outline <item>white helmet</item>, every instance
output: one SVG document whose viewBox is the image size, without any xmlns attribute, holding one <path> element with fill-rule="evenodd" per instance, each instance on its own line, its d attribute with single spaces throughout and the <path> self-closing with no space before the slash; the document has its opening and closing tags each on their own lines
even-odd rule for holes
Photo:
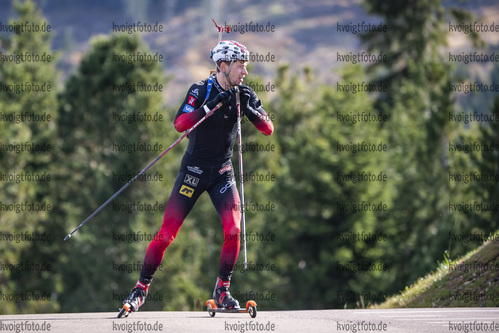
<svg viewBox="0 0 499 333">
<path fill-rule="evenodd" d="M 238 60 L 249 61 L 249 53 L 247 49 L 244 45 L 239 43 L 235 41 L 225 40 L 221 40 L 215 47 L 211 52 L 211 57 L 216 64 L 219 60 L 230 61 L 236 61 Z"/>
</svg>

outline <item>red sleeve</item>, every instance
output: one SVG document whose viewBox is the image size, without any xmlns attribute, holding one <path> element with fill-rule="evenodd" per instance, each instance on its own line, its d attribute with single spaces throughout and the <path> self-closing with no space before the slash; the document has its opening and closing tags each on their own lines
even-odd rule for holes
<svg viewBox="0 0 499 333">
<path fill-rule="evenodd" d="M 247 117 L 260 132 L 265 135 L 268 136 L 272 134 L 274 130 L 274 126 L 272 121 L 263 108 L 261 101 L 256 94 L 252 88 L 246 86 L 250 93 L 250 98 L 248 102 L 248 107 L 244 108 L 244 113 Z"/>
<path fill-rule="evenodd" d="M 257 129 L 263 134 L 267 136 L 271 135 L 274 131 L 274 127 L 272 122 L 269 116 L 260 114 L 258 114 L 258 118 L 254 121 L 252 121 L 252 122 Z"/>
<path fill-rule="evenodd" d="M 183 132 L 189 129 L 193 126 L 207 114 L 203 108 L 200 108 L 188 113 L 186 113 L 180 114 L 175 120 L 174 125 L 175 129 L 179 132 Z"/>
</svg>

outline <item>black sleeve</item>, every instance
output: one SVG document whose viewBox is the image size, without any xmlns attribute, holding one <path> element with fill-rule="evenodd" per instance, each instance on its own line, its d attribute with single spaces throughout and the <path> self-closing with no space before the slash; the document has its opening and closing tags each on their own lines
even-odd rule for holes
<svg viewBox="0 0 499 333">
<path fill-rule="evenodd" d="M 206 80 L 204 80 L 199 82 L 192 85 L 189 89 L 183 102 L 180 106 L 176 115 L 175 120 L 182 114 L 191 112 L 201 107 L 203 103 L 206 93 Z"/>
</svg>

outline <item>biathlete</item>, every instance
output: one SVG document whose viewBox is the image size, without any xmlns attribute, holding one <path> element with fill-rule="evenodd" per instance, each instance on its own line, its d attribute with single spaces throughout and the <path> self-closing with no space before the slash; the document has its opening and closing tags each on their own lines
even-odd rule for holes
<svg viewBox="0 0 499 333">
<path fill-rule="evenodd" d="M 122 304 L 130 304 L 130 311 L 137 311 L 144 303 L 156 269 L 161 263 L 166 249 L 176 237 L 186 217 L 201 194 L 207 191 L 221 221 L 224 235 L 224 240 L 221 252 L 219 270 L 213 293 L 213 298 L 217 306 L 229 309 L 239 309 L 239 303 L 230 295 L 229 288 L 234 267 L 240 251 L 240 224 L 241 218 L 240 199 L 235 180 L 231 159 L 237 132 L 237 111 L 234 87 L 238 87 L 240 94 L 241 111 L 263 135 L 271 135 L 274 130 L 273 123 L 265 112 L 259 99 L 254 90 L 242 83 L 248 73 L 246 68 L 249 60 L 249 52 L 245 46 L 235 41 L 222 40 L 211 51 L 211 56 L 216 66 L 216 74 L 191 86 L 175 118 L 174 127 L 179 133 L 188 130 L 220 102 L 224 104 L 188 135 L 189 143 L 181 163 L 179 172 L 166 207 L 161 228 L 148 247 L 138 281 L 128 297 Z"/>
</svg>

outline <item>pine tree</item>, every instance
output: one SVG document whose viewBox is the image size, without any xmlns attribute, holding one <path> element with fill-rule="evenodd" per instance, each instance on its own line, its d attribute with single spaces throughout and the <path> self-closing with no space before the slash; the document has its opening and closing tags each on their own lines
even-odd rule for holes
<svg viewBox="0 0 499 333">
<path fill-rule="evenodd" d="M 11 18 L 7 23 L 19 31 L 12 33 L 4 38 L 5 43 L 0 50 L 3 59 L 0 65 L 0 111 L 3 119 L 0 123 L 0 141 L 3 148 L 0 152 L 0 171 L 2 179 L 0 183 L 0 232 L 6 235 L 22 237 L 1 242 L 1 264 L 8 268 L 0 270 L 0 293 L 13 297 L 14 301 L 2 302 L 0 313 L 30 313 L 42 311 L 53 311 L 58 309 L 57 301 L 53 299 L 58 289 L 57 256 L 56 247 L 53 242 L 62 230 L 54 223 L 53 215 L 56 210 L 55 194 L 56 188 L 56 123 L 57 119 L 56 76 L 56 56 L 49 46 L 53 32 L 50 28 L 50 23 L 45 19 L 32 1 L 13 1 L 16 18 Z M 20 24 L 26 22 L 38 31 L 24 30 Z M 31 300 L 14 300 L 22 294 Z"/>
<path fill-rule="evenodd" d="M 142 61 L 132 57 L 138 54 L 153 54 L 136 35 L 116 34 L 111 36 L 97 37 L 92 41 L 92 48 L 83 58 L 77 72 L 68 79 L 60 99 L 59 136 L 63 141 L 60 148 L 64 155 L 65 165 L 60 170 L 61 180 L 65 185 L 59 192 L 60 204 L 63 210 L 60 222 L 68 232 L 74 228 L 110 197 L 167 147 L 164 142 L 155 137 L 167 120 L 161 107 L 161 93 L 165 88 L 159 61 Z M 133 241 L 139 233 L 149 237 L 154 236 L 154 231 L 149 228 L 152 218 L 162 216 L 163 201 L 156 208 L 149 190 L 161 184 L 157 181 L 148 182 L 139 179 L 90 221 L 65 243 L 63 263 L 65 268 L 63 294 L 60 298 L 61 306 L 64 311 L 81 311 L 81 299 L 94 310 L 116 308 L 128 294 L 139 273 L 146 245 L 146 241 Z M 160 169 L 150 171 L 144 175 L 164 174 Z M 139 204 L 152 206 L 150 212 Z M 146 86 L 151 87 L 152 91 L 143 91 Z"/>
<path fill-rule="evenodd" d="M 448 86 L 453 77 L 453 69 L 441 51 L 447 47 L 447 38 L 449 34 L 448 21 L 452 19 L 470 19 L 471 15 L 464 10 L 447 8 L 438 0 L 404 2 L 392 1 L 370 1 L 364 3 L 368 14 L 381 16 L 388 32 L 373 32 L 362 35 L 362 39 L 369 52 L 387 54 L 388 62 L 373 63 L 369 69 L 371 81 L 384 83 L 387 87 L 386 92 L 376 96 L 375 109 L 390 115 L 392 120 L 387 127 L 393 154 L 389 157 L 396 175 L 394 208 L 390 216 L 390 225 L 396 227 L 401 236 L 393 244 L 395 251 L 394 264 L 400 272 L 398 279 L 407 285 L 434 267 L 436 262 L 441 261 L 445 251 L 449 249 L 449 232 L 454 228 L 455 218 L 449 211 L 449 203 L 455 194 L 449 186 L 448 177 L 449 168 L 448 157 L 448 138 L 455 129 L 449 124 L 448 115 L 455 112 L 455 100 Z M 471 38 L 477 46 L 481 42 L 474 34 Z M 469 223 L 466 229 L 471 228 Z"/>
<path fill-rule="evenodd" d="M 283 308 L 299 308 L 303 309 L 354 306 L 363 290 L 368 290 L 373 294 L 385 291 L 395 278 L 395 271 L 386 269 L 387 263 L 384 257 L 387 237 L 393 237 L 393 231 L 383 227 L 385 219 L 391 208 L 390 183 L 386 181 L 389 172 L 385 151 L 364 151 L 361 143 L 377 145 L 386 141 L 386 131 L 379 128 L 379 123 L 357 119 L 358 113 L 375 117 L 371 102 L 367 94 L 338 91 L 329 86 L 306 87 L 313 80 L 310 74 L 288 77 L 288 69 L 284 66 L 279 73 L 277 84 L 279 93 L 270 110 L 276 114 L 276 137 L 279 153 L 278 177 L 272 188 L 272 197 L 280 211 L 272 215 L 273 221 L 265 225 L 264 231 L 276 234 L 276 241 L 261 250 L 260 258 L 272 258 L 276 270 L 264 276 L 269 285 L 268 289 L 275 293 L 277 306 Z M 361 66 L 353 65 L 345 68 L 341 74 L 341 82 L 361 82 L 366 79 Z M 384 241 L 352 239 L 360 234 L 377 235 L 381 232 L 387 234 Z M 385 175 L 384 181 L 356 181 L 361 174 Z M 387 205 L 377 211 L 363 208 L 364 203 L 368 205 Z M 373 270 L 374 266 L 382 268 Z"/>
</svg>

